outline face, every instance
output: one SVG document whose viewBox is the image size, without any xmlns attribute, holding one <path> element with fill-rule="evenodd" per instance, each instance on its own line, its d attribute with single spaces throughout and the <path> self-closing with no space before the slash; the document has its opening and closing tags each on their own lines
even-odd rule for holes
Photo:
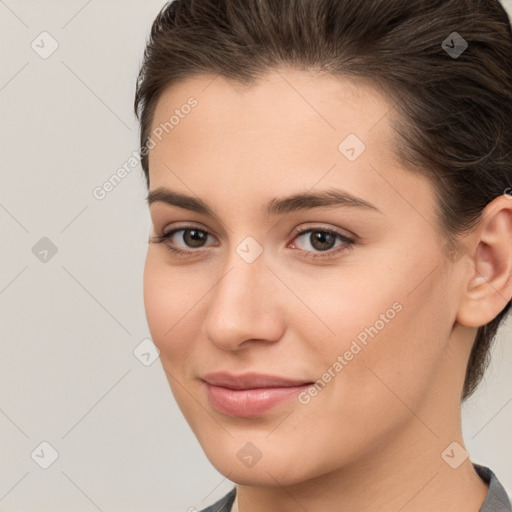
<svg viewBox="0 0 512 512">
<path fill-rule="evenodd" d="M 395 158 L 390 103 L 373 88 L 300 71 L 271 72 L 252 86 L 242 87 L 216 76 L 195 77 L 168 88 L 158 103 L 153 124 L 154 143 L 149 155 L 152 229 L 144 273 L 144 299 L 149 328 L 176 401 L 212 464 L 234 482 L 268 485 L 298 483 L 376 456 L 391 446 L 402 450 L 407 432 L 423 428 L 417 417 L 440 428 L 443 400 L 455 371 L 450 365 L 450 334 L 457 308 L 456 291 L 450 272 L 452 264 L 439 243 L 435 229 L 435 196 L 429 180 L 402 167 Z"/>
</svg>

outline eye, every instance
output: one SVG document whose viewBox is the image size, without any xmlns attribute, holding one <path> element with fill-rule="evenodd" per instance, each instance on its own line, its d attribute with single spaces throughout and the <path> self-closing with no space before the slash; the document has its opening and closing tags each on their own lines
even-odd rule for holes
<svg viewBox="0 0 512 512">
<path fill-rule="evenodd" d="M 203 247 L 205 242 L 210 235 L 206 230 L 200 229 L 194 226 L 174 229 L 166 233 L 162 233 L 154 237 L 153 242 L 158 243 L 165 243 L 169 250 L 175 254 L 184 255 L 190 255 Z M 185 248 L 176 247 L 176 240 L 180 240 L 185 246 Z M 187 248 L 191 248 L 193 250 L 188 250 Z M 174 236 L 181 233 L 179 236 Z"/>
<path fill-rule="evenodd" d="M 348 250 L 355 244 L 354 240 L 333 229 L 317 228 L 312 229 L 297 231 L 294 239 L 303 239 L 304 244 L 302 250 L 306 258 L 331 258 L 337 255 L 341 252 Z M 342 242 L 335 248 L 336 240 Z M 291 244 L 295 246 L 297 244 Z"/>
<path fill-rule="evenodd" d="M 294 240 L 301 239 L 305 240 L 299 246 L 304 244 L 305 248 L 299 247 L 300 252 L 307 258 L 332 258 L 344 251 L 350 250 L 356 241 L 335 230 L 317 227 L 305 230 L 296 230 L 292 235 Z M 184 226 L 155 236 L 152 241 L 155 243 L 164 243 L 171 252 L 179 256 L 190 256 L 196 253 L 202 253 L 209 236 L 214 238 L 209 232 L 196 226 Z M 177 241 L 181 241 L 182 246 L 177 245 Z M 341 243 L 337 246 L 335 245 L 337 240 Z M 295 248 L 296 244 L 292 242 L 292 248 Z"/>
</svg>

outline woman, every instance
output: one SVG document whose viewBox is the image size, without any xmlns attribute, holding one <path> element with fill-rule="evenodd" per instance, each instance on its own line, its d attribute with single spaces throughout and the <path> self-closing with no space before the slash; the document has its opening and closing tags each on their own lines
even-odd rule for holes
<svg viewBox="0 0 512 512">
<path fill-rule="evenodd" d="M 155 20 L 138 79 L 135 106 L 141 125 L 141 151 L 152 223 L 144 277 L 144 298 L 149 327 L 177 403 L 213 466 L 238 485 L 207 511 L 298 511 L 511 511 L 508 495 L 491 469 L 471 462 L 461 434 L 461 403 L 474 392 L 483 375 L 494 336 L 510 307 L 512 292 L 512 34 L 509 18 L 497 0 L 177 0 L 166 5 Z"/>
</svg>

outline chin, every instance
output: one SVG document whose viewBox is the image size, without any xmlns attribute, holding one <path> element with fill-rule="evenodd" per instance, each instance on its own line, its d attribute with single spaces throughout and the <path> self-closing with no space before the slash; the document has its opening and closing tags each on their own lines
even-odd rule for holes
<svg viewBox="0 0 512 512">
<path fill-rule="evenodd" d="M 238 436 L 221 441 L 215 436 L 209 436 L 199 440 L 205 454 L 212 465 L 222 474 L 231 481 L 241 485 L 275 486 L 280 485 L 295 485 L 328 472 L 324 462 L 318 457 L 318 465 L 310 456 L 301 453 L 300 441 L 293 446 L 289 445 L 284 448 L 280 442 L 276 445 L 263 441 L 253 441 L 260 449 L 259 454 L 251 444 L 251 436 Z M 320 468 L 319 464 L 325 466 Z M 282 448 L 277 448 L 281 444 Z"/>
</svg>

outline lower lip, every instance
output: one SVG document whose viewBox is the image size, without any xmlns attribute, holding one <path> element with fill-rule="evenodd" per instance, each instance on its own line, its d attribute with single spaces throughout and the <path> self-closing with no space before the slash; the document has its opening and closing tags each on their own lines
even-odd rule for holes
<svg viewBox="0 0 512 512">
<path fill-rule="evenodd" d="M 211 405 L 220 412 L 231 416 L 244 417 L 256 417 L 272 409 L 278 405 L 292 398 L 312 385 L 310 384 L 300 386 L 286 387 L 260 388 L 255 389 L 237 390 L 230 389 L 205 383 L 208 393 L 208 398 Z"/>
</svg>

